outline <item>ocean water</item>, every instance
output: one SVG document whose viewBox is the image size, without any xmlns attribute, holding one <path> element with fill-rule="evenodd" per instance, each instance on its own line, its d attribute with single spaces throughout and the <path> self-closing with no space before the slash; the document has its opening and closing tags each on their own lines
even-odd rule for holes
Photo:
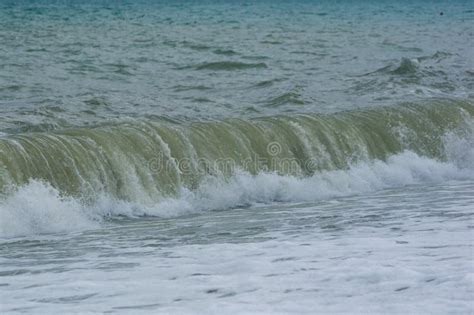
<svg viewBox="0 0 474 315">
<path fill-rule="evenodd" d="M 67 314 L 71 313 L 178 314 L 268 314 L 467 314 L 474 313 L 474 56 L 474 4 L 470 1 L 132 1 L 0 1 L 0 313 Z"/>
</svg>

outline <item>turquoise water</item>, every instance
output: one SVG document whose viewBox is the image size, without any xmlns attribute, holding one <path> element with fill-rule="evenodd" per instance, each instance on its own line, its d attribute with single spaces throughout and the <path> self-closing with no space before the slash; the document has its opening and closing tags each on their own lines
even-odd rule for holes
<svg viewBox="0 0 474 315">
<path fill-rule="evenodd" d="M 331 112 L 369 106 L 392 105 L 403 101 L 431 97 L 472 97 L 473 78 L 472 35 L 472 5 L 469 1 L 439 2 L 422 1 L 393 3 L 385 1 L 304 2 L 216 2 L 186 1 L 169 4 L 163 1 L 103 2 L 7 2 L 3 1 L 0 12 L 1 66 L 1 131 L 39 130 L 100 123 L 110 119 L 139 118 L 168 115 L 182 119 L 244 117 L 300 112 Z"/>
<path fill-rule="evenodd" d="M 473 4 L 469 1 L 287 1 L 97 1 L 0 1 L 0 313 L 191 313 L 392 313 L 464 314 L 473 312 L 473 273 L 474 103 Z"/>
</svg>

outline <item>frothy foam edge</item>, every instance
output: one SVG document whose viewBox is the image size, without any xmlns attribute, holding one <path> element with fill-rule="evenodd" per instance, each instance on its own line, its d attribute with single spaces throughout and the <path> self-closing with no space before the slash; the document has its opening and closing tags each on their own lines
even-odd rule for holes
<svg viewBox="0 0 474 315">
<path fill-rule="evenodd" d="M 144 216 L 172 217 L 209 210 L 224 209 L 261 203 L 270 204 L 276 202 L 312 202 L 330 198 L 369 193 L 379 190 L 423 183 L 442 182 L 448 180 L 457 180 L 474 179 L 474 148 L 465 143 L 456 142 L 452 149 L 454 161 L 442 162 L 407 151 L 391 156 L 385 161 L 377 160 L 354 165 L 346 170 L 325 171 L 309 177 L 284 176 L 273 173 L 261 173 L 254 175 L 244 172 L 238 172 L 229 179 L 214 177 L 206 178 L 195 191 L 182 188 L 178 196 L 166 198 L 154 205 L 147 205 L 119 200 L 106 195 L 100 196 L 92 205 L 75 198 L 61 195 L 59 191 L 47 183 L 38 181 L 31 181 L 27 184 L 18 188 L 4 200 L 0 201 L 0 238 L 24 236 L 99 228 L 106 217 L 115 216 L 137 217 Z"/>
</svg>

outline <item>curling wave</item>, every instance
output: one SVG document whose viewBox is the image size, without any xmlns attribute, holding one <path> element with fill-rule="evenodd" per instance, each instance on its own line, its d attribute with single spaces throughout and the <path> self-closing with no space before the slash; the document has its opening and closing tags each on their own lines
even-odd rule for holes
<svg viewBox="0 0 474 315">
<path fill-rule="evenodd" d="M 329 115 L 312 114 L 270 117 L 250 120 L 230 119 L 224 121 L 187 123 L 147 121 L 57 132 L 12 135 L 0 140 L 0 182 L 2 194 L 0 201 L 0 236 L 7 236 L 58 231 L 95 226 L 104 217 L 110 215 L 143 216 L 174 216 L 197 211 L 243 206 L 258 202 L 299 201 L 310 201 L 353 194 L 366 193 L 380 189 L 429 181 L 474 178 L 474 105 L 468 102 L 449 100 L 438 100 L 420 104 L 407 104 L 391 107 L 342 112 Z"/>
</svg>

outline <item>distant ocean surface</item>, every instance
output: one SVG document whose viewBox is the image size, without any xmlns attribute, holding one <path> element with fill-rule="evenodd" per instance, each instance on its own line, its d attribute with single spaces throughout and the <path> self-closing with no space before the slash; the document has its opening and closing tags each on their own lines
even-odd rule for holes
<svg viewBox="0 0 474 315">
<path fill-rule="evenodd" d="M 251 314 L 255 313 L 300 314 L 472 314 L 474 309 L 474 3 L 470 1 L 0 1 L 0 313 L 67 314 L 71 313 L 178 314 Z"/>
</svg>

